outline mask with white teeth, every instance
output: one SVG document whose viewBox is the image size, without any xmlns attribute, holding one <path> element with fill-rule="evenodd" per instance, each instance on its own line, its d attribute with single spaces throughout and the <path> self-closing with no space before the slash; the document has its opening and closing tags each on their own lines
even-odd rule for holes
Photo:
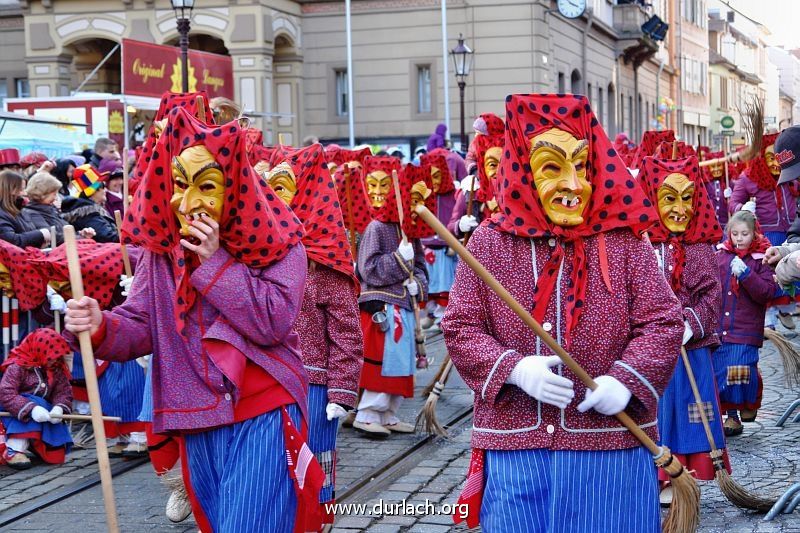
<svg viewBox="0 0 800 533">
<path fill-rule="evenodd" d="M 587 170 L 589 150 L 588 142 L 558 128 L 553 128 L 530 139 L 530 164 L 535 187 L 540 201 L 547 217 L 553 224 L 569 227 L 578 226 L 584 222 L 584 214 L 591 198 L 592 186 L 587 177 Z"/>
<path fill-rule="evenodd" d="M 225 179 L 220 166 L 205 146 L 197 145 L 184 150 L 172 160 L 172 174 L 174 185 L 174 189 L 170 204 L 180 224 L 180 234 L 185 237 L 190 235 L 189 228 L 191 221 L 209 217 L 220 223 L 223 208 L 225 188 Z"/>
<path fill-rule="evenodd" d="M 386 202 L 392 187 L 392 178 L 385 172 L 381 170 L 375 170 L 366 176 L 367 193 L 370 201 L 373 208 L 380 209 Z"/>
<path fill-rule="evenodd" d="M 672 233 L 681 233 L 685 232 L 695 212 L 694 203 L 695 184 L 686 175 L 679 173 L 672 173 L 667 176 L 658 190 L 658 207 L 659 215 L 665 227 Z"/>
</svg>

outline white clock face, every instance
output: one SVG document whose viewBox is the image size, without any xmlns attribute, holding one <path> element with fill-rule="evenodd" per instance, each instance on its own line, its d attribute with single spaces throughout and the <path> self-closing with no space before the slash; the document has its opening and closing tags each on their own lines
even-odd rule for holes
<svg viewBox="0 0 800 533">
<path fill-rule="evenodd" d="M 557 6 L 560 13 L 567 18 L 576 18 L 581 16 L 584 12 L 586 8 L 586 0 L 557 0 Z"/>
</svg>

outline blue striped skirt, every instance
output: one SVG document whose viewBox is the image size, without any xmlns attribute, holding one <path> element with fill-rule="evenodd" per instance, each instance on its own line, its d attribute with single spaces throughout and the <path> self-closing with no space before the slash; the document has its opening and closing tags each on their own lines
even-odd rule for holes
<svg viewBox="0 0 800 533">
<path fill-rule="evenodd" d="M 332 501 L 335 496 L 335 477 L 336 443 L 338 428 L 338 418 L 328 422 L 325 410 L 328 402 L 327 394 L 328 390 L 327 386 L 311 384 L 309 388 L 308 403 L 309 422 L 308 427 L 308 446 L 316 457 L 325 474 L 325 480 L 321 489 L 319 501 L 323 503 Z"/>
<path fill-rule="evenodd" d="M 138 419 L 139 421 L 146 422 L 152 422 L 153 416 L 152 387 L 152 371 L 154 362 L 152 357 L 148 366 L 145 377 L 145 383 L 143 393 L 142 405 Z"/>
<path fill-rule="evenodd" d="M 447 256 L 447 247 L 431 250 L 434 255 L 434 262 L 431 264 L 426 262 L 429 280 L 429 285 L 428 294 L 434 294 L 441 293 L 450 291 L 454 280 L 457 261 L 457 256 Z"/>
<path fill-rule="evenodd" d="M 658 405 L 658 424 L 661 443 L 670 448 L 673 453 L 692 454 L 710 451 L 710 446 L 699 415 L 699 409 L 689 382 L 683 360 L 679 357 L 674 373 Z M 689 349 L 687 354 L 691 365 L 707 417 L 709 421 L 716 446 L 721 449 L 726 447 L 723 432 L 714 369 L 712 365 L 711 354 L 708 348 Z"/>
<path fill-rule="evenodd" d="M 133 360 L 124 363 L 110 362 L 108 367 L 98 379 L 98 385 L 103 415 L 121 417 L 122 423 L 137 422 L 142 409 L 143 396 L 145 387 L 145 373 L 143 368 Z M 80 355 L 76 354 L 73 363 L 73 369 L 72 374 L 73 378 L 85 378 L 85 375 Z"/>
<path fill-rule="evenodd" d="M 192 487 L 204 513 L 215 533 L 235 533 L 252 532 L 291 533 L 294 529 L 297 501 L 294 484 L 288 472 L 281 408 L 277 408 L 265 414 L 237 423 L 215 429 L 185 435 L 186 458 Z M 295 403 L 286 407 L 295 424 L 300 424 L 300 411 Z"/>
<path fill-rule="evenodd" d="M 656 533 L 661 531 L 656 468 L 648 451 L 641 447 L 631 449 L 604 451 L 554 451 L 546 449 L 518 450 L 487 450 L 485 462 L 485 486 L 480 515 L 480 524 L 484 533 L 524 532 L 529 533 Z"/>
<path fill-rule="evenodd" d="M 725 343 L 713 354 L 716 377 L 721 403 L 739 405 L 753 404 L 757 401 L 759 381 L 757 366 L 759 358 L 759 347 L 744 344 Z"/>
</svg>

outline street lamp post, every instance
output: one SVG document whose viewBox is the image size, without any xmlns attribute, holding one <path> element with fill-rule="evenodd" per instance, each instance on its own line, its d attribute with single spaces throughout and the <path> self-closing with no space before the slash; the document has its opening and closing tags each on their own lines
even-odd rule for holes
<svg viewBox="0 0 800 533">
<path fill-rule="evenodd" d="M 473 51 L 465 43 L 462 34 L 459 34 L 458 43 L 456 47 L 450 51 L 453 59 L 460 95 L 460 104 L 461 146 L 461 150 L 464 151 L 468 150 L 465 126 L 465 110 L 464 106 L 466 79 L 470 72 L 473 58 Z"/>
<path fill-rule="evenodd" d="M 183 93 L 189 93 L 188 57 L 190 20 L 191 14 L 194 4 L 194 0 L 171 0 L 173 9 L 175 13 L 177 25 L 177 29 L 180 35 L 179 44 L 181 51 L 182 89 Z"/>
</svg>

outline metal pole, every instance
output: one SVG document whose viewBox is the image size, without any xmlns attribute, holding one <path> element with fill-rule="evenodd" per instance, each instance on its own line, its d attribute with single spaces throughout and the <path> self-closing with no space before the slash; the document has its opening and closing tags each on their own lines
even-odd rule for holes
<svg viewBox="0 0 800 533">
<path fill-rule="evenodd" d="M 446 139 L 451 140 L 450 129 L 450 121 L 449 76 L 447 40 L 447 8 L 446 4 L 447 0 L 441 0 L 442 45 L 443 76 L 444 106 L 444 122 L 447 127 Z"/>
<path fill-rule="evenodd" d="M 458 82 L 460 97 L 460 113 L 461 151 L 464 152 L 468 149 L 467 142 L 465 126 L 465 90 L 466 82 L 463 80 L 459 80 Z"/>
<path fill-rule="evenodd" d="M 353 82 L 352 50 L 351 19 L 351 0 L 345 0 L 346 31 L 347 76 L 348 90 L 348 113 L 349 143 L 351 149 L 355 146 L 354 123 L 354 105 Z"/>
<path fill-rule="evenodd" d="M 181 60 L 182 76 L 182 93 L 189 93 L 188 59 L 189 37 L 190 21 L 188 18 L 179 18 L 177 21 L 177 28 L 180 35 Z"/>
<path fill-rule="evenodd" d="M 99 70 L 110 58 L 120 47 L 120 45 L 116 44 L 87 76 L 71 94 L 74 95 L 80 91 L 96 74 Z"/>
</svg>

